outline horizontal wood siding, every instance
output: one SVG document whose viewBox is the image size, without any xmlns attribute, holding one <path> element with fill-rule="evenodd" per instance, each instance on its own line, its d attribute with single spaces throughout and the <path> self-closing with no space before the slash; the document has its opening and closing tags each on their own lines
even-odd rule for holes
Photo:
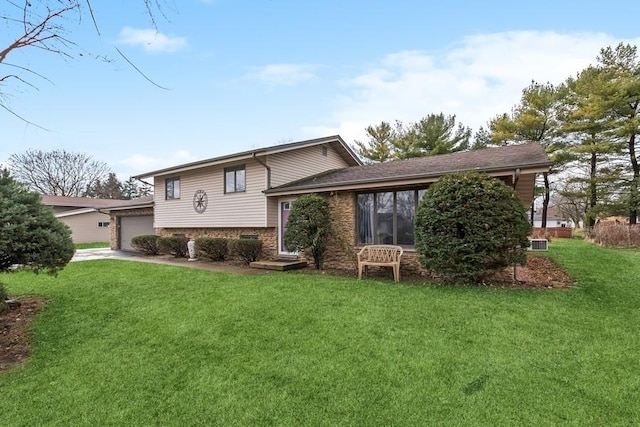
<svg viewBox="0 0 640 427">
<path fill-rule="evenodd" d="M 154 227 L 159 228 L 192 227 L 265 227 L 267 223 L 267 201 L 263 192 L 266 188 L 266 169 L 256 161 L 251 160 L 242 163 L 204 168 L 179 174 L 180 182 L 180 199 L 174 200 L 165 200 L 165 179 L 174 175 L 158 176 L 154 178 L 155 184 L 155 216 Z M 224 194 L 224 167 L 245 164 L 246 182 L 246 192 Z M 194 193 L 199 190 L 204 190 L 208 197 L 208 204 L 205 212 L 199 214 L 194 210 L 193 203 Z"/>
<path fill-rule="evenodd" d="M 267 227 L 278 227 L 278 217 L 279 213 L 278 211 L 279 207 L 278 206 L 279 204 L 277 198 L 273 197 L 267 199 Z"/>
<path fill-rule="evenodd" d="M 519 196 L 522 202 L 525 209 L 528 209 L 533 201 L 534 196 L 535 184 L 535 174 L 522 174 L 519 178 L 515 189 Z"/>
<path fill-rule="evenodd" d="M 329 144 L 322 146 L 316 146 L 274 154 L 267 157 L 267 163 L 271 169 L 271 186 L 275 187 L 333 169 L 341 168 L 349 166 L 344 160 Z M 327 155 L 323 155 L 323 147 L 326 147 Z"/>
<path fill-rule="evenodd" d="M 72 239 L 74 243 L 109 242 L 109 227 L 98 228 L 98 222 L 109 222 L 110 220 L 109 215 L 98 212 L 90 212 L 82 214 L 72 215 L 58 218 L 67 225 L 68 225 L 72 232 Z"/>
</svg>

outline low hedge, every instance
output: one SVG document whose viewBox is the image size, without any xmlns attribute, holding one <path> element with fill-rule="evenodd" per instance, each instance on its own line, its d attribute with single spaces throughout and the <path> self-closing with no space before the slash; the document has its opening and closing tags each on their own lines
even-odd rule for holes
<svg viewBox="0 0 640 427">
<path fill-rule="evenodd" d="M 131 246 L 138 251 L 139 251 L 146 255 L 159 255 L 158 240 L 161 236 L 153 235 L 140 235 L 132 238 L 131 241 Z"/>
<path fill-rule="evenodd" d="M 208 258 L 214 261 L 221 261 L 225 259 L 229 252 L 228 245 L 228 240 L 224 238 L 204 237 L 195 238 L 195 244 L 197 256 Z"/>
<path fill-rule="evenodd" d="M 158 248 L 161 254 L 168 254 L 172 255 L 177 258 L 186 257 L 188 254 L 188 249 L 187 244 L 189 240 L 186 236 L 163 236 L 158 239 Z"/>
<path fill-rule="evenodd" d="M 239 258 L 248 263 L 255 261 L 259 258 L 261 252 L 262 246 L 262 241 L 255 239 L 233 239 L 228 242 L 229 253 L 233 256 Z"/>
</svg>

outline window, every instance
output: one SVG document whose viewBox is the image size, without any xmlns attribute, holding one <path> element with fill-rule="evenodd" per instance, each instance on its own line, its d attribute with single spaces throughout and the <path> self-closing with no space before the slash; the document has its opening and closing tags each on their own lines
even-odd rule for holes
<svg viewBox="0 0 640 427">
<path fill-rule="evenodd" d="M 224 169 L 225 177 L 225 193 L 243 192 L 246 190 L 245 169 L 244 164 L 239 166 L 230 167 Z"/>
<path fill-rule="evenodd" d="M 425 189 L 417 190 L 394 191 L 374 193 L 362 193 L 357 195 L 357 228 L 358 244 L 394 244 L 404 246 L 414 246 L 414 222 L 417 205 L 424 194 Z"/>
<path fill-rule="evenodd" d="M 98 228 L 108 228 L 110 223 L 108 222 L 98 222 L 97 225 Z"/>
<path fill-rule="evenodd" d="M 177 199 L 181 198 L 180 197 L 180 181 L 179 177 L 177 178 L 169 178 L 165 180 L 165 200 Z"/>
</svg>

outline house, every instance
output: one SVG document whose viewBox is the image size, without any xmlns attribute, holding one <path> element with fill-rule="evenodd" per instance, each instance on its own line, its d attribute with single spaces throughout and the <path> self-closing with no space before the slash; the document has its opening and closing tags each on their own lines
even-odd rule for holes
<svg viewBox="0 0 640 427">
<path fill-rule="evenodd" d="M 74 243 L 108 242 L 110 239 L 110 215 L 103 209 L 118 205 L 123 202 L 121 200 L 88 198 L 84 197 L 72 197 L 49 195 L 42 195 L 42 204 L 52 207 L 56 217 L 66 224 L 72 230 L 72 238 Z"/>
<path fill-rule="evenodd" d="M 572 220 L 562 213 L 558 206 L 550 205 L 547 212 L 547 220 L 546 222 L 547 228 L 556 228 L 560 227 L 575 228 L 574 224 Z M 540 207 L 535 210 L 533 220 L 533 227 L 536 228 L 542 227 L 542 208 Z"/>
<path fill-rule="evenodd" d="M 153 177 L 155 185 L 153 213 L 153 227 L 158 235 L 214 236 L 228 238 L 253 237 L 263 240 L 263 257 L 290 255 L 283 242 L 289 210 L 297 197 L 304 194 L 317 193 L 327 198 L 331 207 L 335 230 L 330 241 L 325 266 L 329 268 L 354 268 L 355 254 L 362 245 L 370 243 L 393 243 L 406 248 L 402 269 L 419 270 L 413 246 L 413 220 L 417 204 L 429 185 L 443 175 L 458 171 L 482 171 L 503 181 L 516 190 L 526 207 L 533 201 L 535 174 L 547 171 L 551 163 L 539 144 L 533 143 L 383 163 L 364 165 L 340 136 L 330 136 L 233 154 L 149 172 L 133 177 L 139 179 Z M 136 209 L 111 211 L 112 223 L 124 220 L 123 216 L 138 214 Z M 119 248 L 117 232 L 111 241 L 112 248 Z"/>
</svg>

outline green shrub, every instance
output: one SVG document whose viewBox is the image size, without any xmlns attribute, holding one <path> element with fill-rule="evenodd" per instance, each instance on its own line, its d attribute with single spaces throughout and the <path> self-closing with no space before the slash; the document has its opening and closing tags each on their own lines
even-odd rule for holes
<svg viewBox="0 0 640 427">
<path fill-rule="evenodd" d="M 302 252 L 310 254 L 313 258 L 316 269 L 322 269 L 324 257 L 327 247 L 327 241 L 331 228 L 331 219 L 330 208 L 325 198 L 315 194 L 310 194 L 299 197 L 293 204 L 288 218 L 286 231 L 284 237 L 285 246 L 291 251 Z"/>
<path fill-rule="evenodd" d="M 131 246 L 135 249 L 141 252 L 146 255 L 159 255 L 158 240 L 161 236 L 153 235 L 140 235 L 132 238 L 131 241 Z"/>
<path fill-rule="evenodd" d="M 262 246 L 262 241 L 255 239 L 234 239 L 228 241 L 228 246 L 230 255 L 239 258 L 248 263 L 255 261 L 259 258 L 261 252 Z"/>
<path fill-rule="evenodd" d="M 198 256 L 208 258 L 214 261 L 220 261 L 224 260 L 228 253 L 228 240 L 223 238 L 205 237 L 195 238 L 195 243 L 196 251 Z"/>
<path fill-rule="evenodd" d="M 188 256 L 188 249 L 187 244 L 189 240 L 186 236 L 166 236 L 158 238 L 158 248 L 161 254 L 168 254 L 172 255 L 177 258 L 184 257 Z"/>
<path fill-rule="evenodd" d="M 8 295 L 5 290 L 2 284 L 0 282 L 0 314 L 4 313 L 4 312 L 8 311 L 8 306 L 6 302 L 6 300 L 8 297 Z"/>
<path fill-rule="evenodd" d="M 28 191 L 24 186 L 13 179 L 7 170 L 0 169 L 0 272 L 11 270 L 14 265 L 20 265 L 34 272 L 45 271 L 50 274 L 55 274 L 66 266 L 73 256 L 75 251 L 71 236 L 71 231 L 65 224 L 55 217 L 53 210 L 49 207 L 42 204 L 41 197 L 38 193 Z"/>
<path fill-rule="evenodd" d="M 526 249 L 529 244 L 528 237 L 531 227 L 527 220 L 525 211 L 517 194 L 504 183 L 485 174 L 472 172 L 452 174 L 443 177 L 429 188 L 418 207 L 415 224 L 416 248 L 420 261 L 425 268 L 454 281 L 477 282 L 484 276 L 492 272 L 501 270 L 510 265 L 526 263 Z"/>
</svg>

